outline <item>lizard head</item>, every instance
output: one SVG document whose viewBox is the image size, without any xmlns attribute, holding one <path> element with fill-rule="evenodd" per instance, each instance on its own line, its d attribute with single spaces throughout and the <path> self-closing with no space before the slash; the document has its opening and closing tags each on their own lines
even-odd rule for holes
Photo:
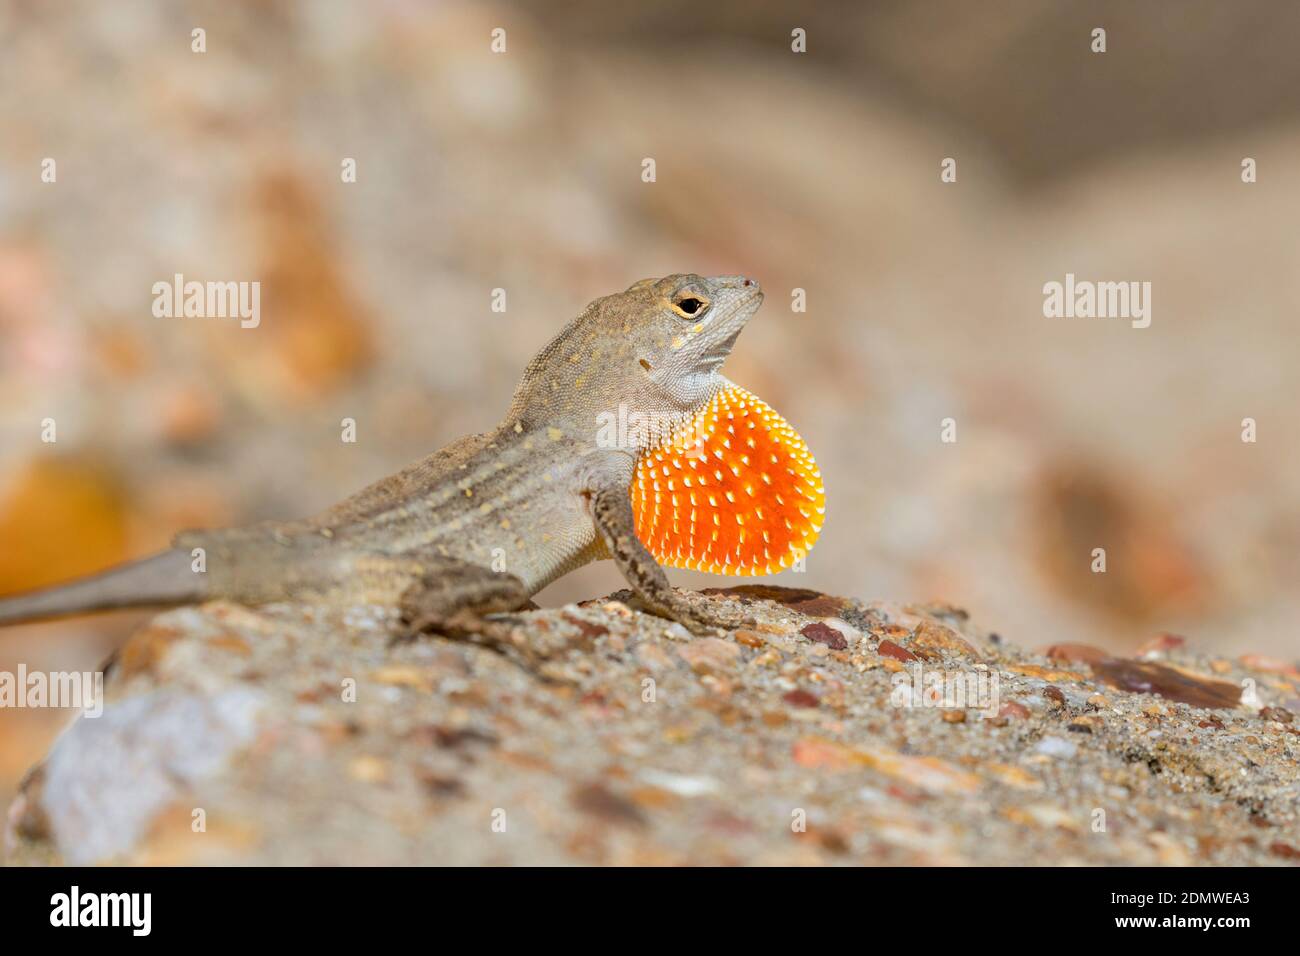
<svg viewBox="0 0 1300 956">
<path fill-rule="evenodd" d="M 762 303 L 763 295 L 756 280 L 741 276 L 702 277 L 694 274 L 677 274 L 658 279 L 641 280 L 620 295 L 630 320 L 627 336 L 630 381 L 638 381 L 646 404 L 664 413 L 695 411 L 724 385 L 719 371 L 743 328 Z"/>
<path fill-rule="evenodd" d="M 743 276 L 702 277 L 691 273 L 639 281 L 625 291 L 595 300 L 534 358 L 517 390 L 510 415 L 527 423 L 544 407 L 547 423 L 560 427 L 567 434 L 584 434 L 603 447 L 604 441 L 597 438 L 597 426 L 608 416 L 632 414 L 643 421 L 671 425 L 694 414 L 727 384 L 719 370 L 745 325 L 764 299 L 756 281 Z"/>
</svg>

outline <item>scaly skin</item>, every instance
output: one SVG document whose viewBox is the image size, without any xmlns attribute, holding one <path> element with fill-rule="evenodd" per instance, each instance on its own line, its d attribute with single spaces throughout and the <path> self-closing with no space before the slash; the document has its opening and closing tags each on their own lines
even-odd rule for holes
<svg viewBox="0 0 1300 956">
<path fill-rule="evenodd" d="M 642 543 L 630 492 L 640 459 L 681 444 L 681 435 L 723 397 L 740 393 L 718 371 L 740 332 L 763 300 L 756 282 L 741 276 L 670 275 L 594 301 L 531 361 L 501 424 L 489 433 L 464 438 L 310 519 L 180 535 L 170 552 L 70 585 L 0 602 L 0 623 L 115 607 L 176 604 L 217 597 L 255 604 L 289 599 L 341 604 L 375 603 L 399 606 L 412 630 L 464 630 L 486 613 L 516 609 L 552 580 L 590 561 L 612 557 L 644 605 L 699 632 L 737 626 L 744 621 L 690 604 L 671 588 L 656 557 L 680 565 L 683 544 L 661 528 L 652 539 L 656 554 Z M 797 463 L 787 473 L 809 493 L 783 512 L 768 499 L 765 520 L 781 523 L 781 549 L 798 558 L 810 545 L 820 524 L 820 485 L 809 456 L 810 478 Z M 628 437 L 609 425 L 622 415 L 651 426 Z M 718 431 L 709 445 L 720 458 L 727 435 Z M 735 467 L 736 488 L 759 484 Z M 195 573 L 194 551 L 200 548 L 207 567 Z M 642 504 L 653 492 L 643 482 Z"/>
</svg>

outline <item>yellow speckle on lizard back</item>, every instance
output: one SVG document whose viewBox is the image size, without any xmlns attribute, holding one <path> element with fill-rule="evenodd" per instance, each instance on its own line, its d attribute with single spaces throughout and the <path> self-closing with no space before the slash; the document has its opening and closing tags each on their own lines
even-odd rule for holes
<svg viewBox="0 0 1300 956">
<path fill-rule="evenodd" d="M 825 508 L 824 486 L 813 456 L 799 434 L 770 406 L 736 385 L 719 393 L 693 420 L 661 445 L 641 454 L 631 489 L 637 535 L 662 565 L 743 577 L 776 573 L 808 554 L 820 534 Z M 677 469 L 705 459 L 721 465 L 714 472 L 716 491 L 708 495 L 669 501 L 667 495 L 655 495 L 656 459 Z M 729 436 L 744 431 L 749 439 L 743 443 L 729 442 Z"/>
</svg>

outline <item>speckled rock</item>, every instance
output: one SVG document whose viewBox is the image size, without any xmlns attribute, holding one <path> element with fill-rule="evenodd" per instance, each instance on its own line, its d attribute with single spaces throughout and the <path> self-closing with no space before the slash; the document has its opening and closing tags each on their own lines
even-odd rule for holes
<svg viewBox="0 0 1300 956">
<path fill-rule="evenodd" d="M 1097 654 L 1040 656 L 976 628 L 958 608 L 867 603 L 807 591 L 762 586 L 714 589 L 690 600 L 742 602 L 758 625 L 720 638 L 697 638 L 670 622 L 631 609 L 630 595 L 513 615 L 510 639 L 491 646 L 439 638 L 395 644 L 393 621 L 381 611 L 332 612 L 284 606 L 255 611 L 220 603 L 166 613 L 131 638 L 108 676 L 105 714 L 75 721 L 32 772 L 8 814 L 5 839 L 9 863 L 260 864 L 1292 864 L 1300 853 L 1299 675 L 1293 665 L 1209 658 L 1168 639 L 1129 662 Z"/>
</svg>

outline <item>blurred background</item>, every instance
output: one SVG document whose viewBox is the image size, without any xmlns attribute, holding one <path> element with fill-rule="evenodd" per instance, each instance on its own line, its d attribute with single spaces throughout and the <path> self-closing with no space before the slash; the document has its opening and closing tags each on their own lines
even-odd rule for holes
<svg viewBox="0 0 1300 956">
<path fill-rule="evenodd" d="M 46 584 L 163 547 L 177 529 L 306 515 L 456 438 L 496 423 L 528 358 L 591 299 L 666 272 L 747 273 L 769 293 L 726 367 L 728 375 L 778 408 L 806 437 L 825 474 L 829 520 L 804 572 L 777 581 L 860 597 L 953 602 L 1010 640 L 1033 647 L 1074 640 L 1127 651 L 1166 630 L 1223 655 L 1252 651 L 1294 660 L 1300 640 L 1300 412 L 1295 314 L 1300 295 L 1300 6 L 1259 0 L 1056 3 L 1028 0 L 793 4 L 549 2 L 0 2 L 0 593 Z M 0 669 L 91 669 L 141 617 L 116 615 L 0 632 Z M 1152 282 L 1152 322 L 1043 318 L 1043 285 L 1070 272 L 1085 280 Z M 186 279 L 262 282 L 261 325 L 152 315 L 154 282 Z M 0 710 L 0 800 L 68 718 L 68 712 Z M 571 575 L 542 594 L 543 605 L 596 596 L 623 586 L 608 563 Z M 725 580 L 672 572 L 679 586 L 719 585 Z M 1090 572 L 1094 547 L 1107 548 L 1107 574 Z M 957 183 L 940 182 L 943 158 L 957 159 Z M 357 443 L 340 441 L 342 418 L 357 420 Z M 1257 161 L 1258 183 L 1241 182 L 1242 158 Z M 1107 53 L 1090 52 L 1094 27 L 1107 30 Z M 940 442 L 942 419 L 956 420 L 957 442 Z M 794 28 L 807 30 L 807 53 L 791 52 Z M 1258 422 L 1258 442 L 1240 440 L 1245 417 Z M 507 290 L 507 311 L 491 312 L 492 289 Z M 506 53 L 490 52 L 493 29 L 506 30 Z M 206 53 L 191 52 L 193 29 L 206 30 Z M 806 290 L 807 312 L 791 311 L 793 289 Z M 641 181 L 643 158 L 656 160 L 656 182 Z M 43 420 L 55 420 L 57 442 L 41 442 Z M 56 182 L 41 181 L 44 159 L 56 160 Z"/>
</svg>

